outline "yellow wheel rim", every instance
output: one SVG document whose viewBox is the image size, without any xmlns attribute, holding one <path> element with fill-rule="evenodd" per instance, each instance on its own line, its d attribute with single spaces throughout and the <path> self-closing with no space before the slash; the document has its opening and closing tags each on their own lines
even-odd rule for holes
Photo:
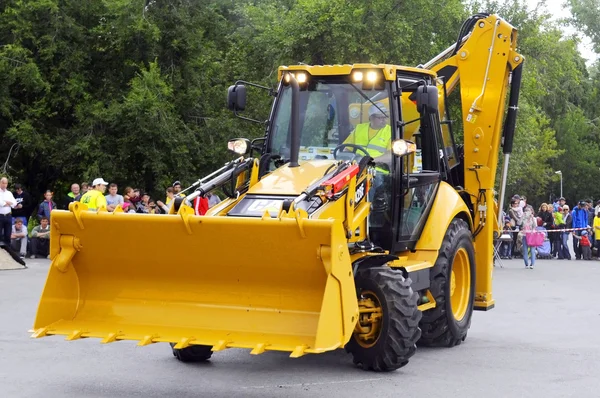
<svg viewBox="0 0 600 398">
<path fill-rule="evenodd" d="M 377 296 L 372 291 L 362 291 L 359 300 L 359 318 L 357 324 L 356 322 L 354 337 L 358 344 L 365 348 L 373 347 L 377 342 L 379 338 L 383 321 L 383 310 L 380 302 Z"/>
<path fill-rule="evenodd" d="M 454 258 L 450 280 L 450 299 L 451 307 L 454 318 L 458 321 L 463 319 L 469 306 L 469 299 L 471 295 L 470 289 L 471 285 L 470 263 L 468 253 L 464 248 L 460 248 L 457 252 Z"/>
</svg>

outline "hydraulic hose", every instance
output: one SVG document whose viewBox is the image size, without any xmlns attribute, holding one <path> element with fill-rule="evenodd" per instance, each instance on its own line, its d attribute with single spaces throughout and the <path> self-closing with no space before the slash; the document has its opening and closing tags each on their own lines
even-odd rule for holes
<svg viewBox="0 0 600 398">
<path fill-rule="evenodd" d="M 504 204 L 505 194 L 505 190 L 507 181 L 508 167 L 513 145 L 518 107 L 518 103 L 522 77 L 522 68 L 523 62 L 514 69 L 512 73 L 511 88 L 508 107 L 507 115 L 503 130 L 503 135 L 504 139 L 503 146 L 504 158 L 500 190 L 498 213 L 498 224 L 501 229 L 503 224 L 502 216 L 502 212 Z"/>
</svg>

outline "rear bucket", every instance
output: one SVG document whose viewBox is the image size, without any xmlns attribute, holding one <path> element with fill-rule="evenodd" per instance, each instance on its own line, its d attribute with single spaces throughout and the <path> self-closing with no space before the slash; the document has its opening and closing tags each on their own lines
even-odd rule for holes
<svg viewBox="0 0 600 398">
<path fill-rule="evenodd" d="M 332 220 L 311 220 L 304 218 L 268 218 L 208 217 L 188 215 L 149 215 L 84 211 L 85 207 L 78 204 L 69 211 L 53 211 L 51 234 L 51 265 L 36 317 L 33 336 L 66 335 L 68 340 L 89 337 L 101 338 L 106 343 L 121 340 L 138 340 L 140 345 L 158 342 L 174 342 L 180 349 L 192 344 L 210 345 L 216 351 L 229 347 L 248 348 L 256 355 L 267 350 L 290 351 L 292 356 L 328 351 L 344 345 L 352 334 L 358 314 L 356 294 L 347 245 L 341 222 Z"/>
</svg>

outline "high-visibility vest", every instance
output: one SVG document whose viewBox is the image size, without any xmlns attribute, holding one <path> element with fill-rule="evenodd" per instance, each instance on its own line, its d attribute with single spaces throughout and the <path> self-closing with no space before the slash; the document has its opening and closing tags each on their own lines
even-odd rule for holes
<svg viewBox="0 0 600 398">
<path fill-rule="evenodd" d="M 378 131 L 376 135 L 371 139 L 369 141 L 369 123 L 364 123 L 356 126 L 355 130 L 353 133 L 353 143 L 365 147 L 370 156 L 374 158 L 381 156 L 387 151 L 391 144 L 391 129 L 389 125 L 387 125 Z"/>
<path fill-rule="evenodd" d="M 89 210 L 95 210 L 103 206 L 106 207 L 107 203 L 105 198 L 103 194 L 98 190 L 92 189 L 87 192 L 81 197 L 80 202 L 86 205 Z"/>
</svg>

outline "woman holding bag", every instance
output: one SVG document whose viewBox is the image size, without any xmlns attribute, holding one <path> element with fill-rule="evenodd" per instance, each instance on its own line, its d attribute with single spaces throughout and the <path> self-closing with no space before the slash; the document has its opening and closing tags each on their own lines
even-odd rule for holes
<svg viewBox="0 0 600 398">
<path fill-rule="evenodd" d="M 525 268 L 532 269 L 534 268 L 536 255 L 536 246 L 534 234 L 539 233 L 536 231 L 537 221 L 533 213 L 533 208 L 529 205 L 525 207 L 523 214 L 522 229 L 520 233 L 522 241 L 522 253 L 525 264 Z"/>
</svg>

